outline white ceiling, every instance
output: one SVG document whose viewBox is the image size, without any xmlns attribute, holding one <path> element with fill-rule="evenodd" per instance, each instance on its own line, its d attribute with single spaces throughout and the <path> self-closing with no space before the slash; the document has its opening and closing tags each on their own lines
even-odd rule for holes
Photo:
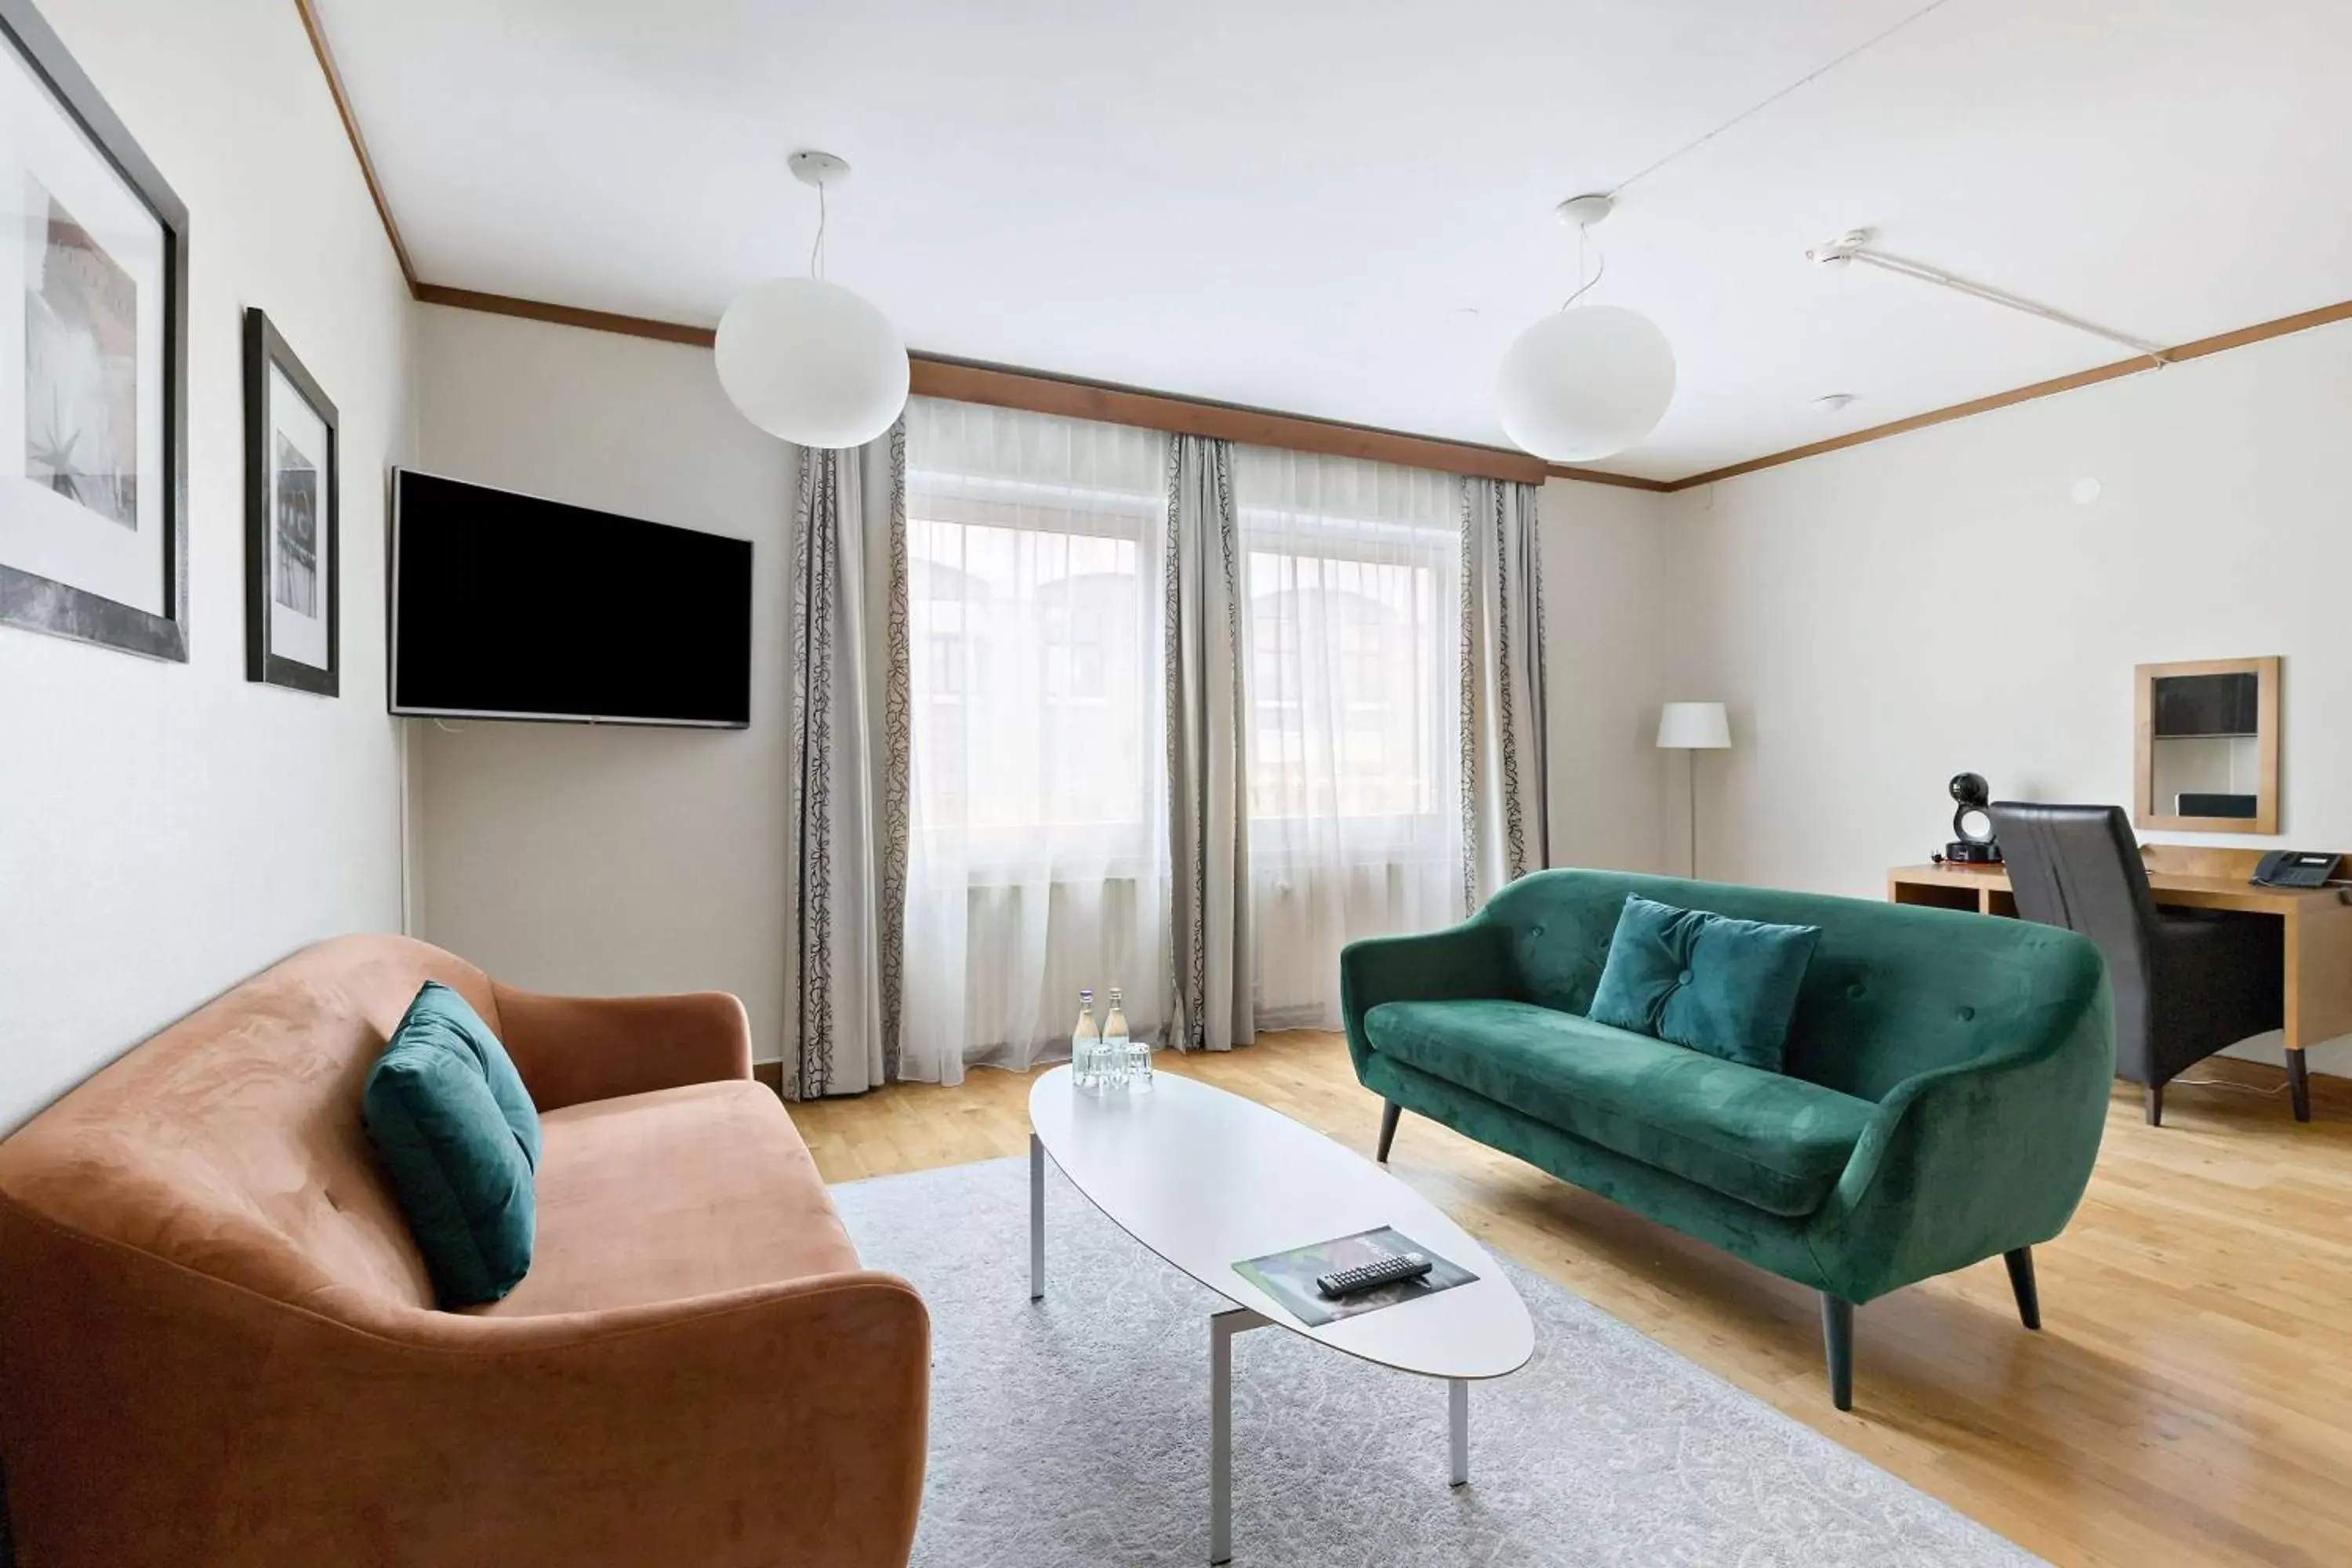
<svg viewBox="0 0 2352 1568">
<path fill-rule="evenodd" d="M 1493 370 L 1513 335 L 1567 292 L 1575 245 L 1549 211 L 1565 195 L 1611 186 L 1917 11 L 1921 0 L 1195 0 L 1182 7 L 1061 0 L 318 0 L 354 108 L 420 275 L 427 281 L 708 325 L 739 288 L 805 265 L 815 199 L 784 173 L 786 152 L 816 145 L 856 165 L 833 204 L 828 274 L 879 302 L 917 350 L 1473 441 L 1504 444 L 1490 408 Z M 2103 341 L 1867 269 L 1814 270 L 1803 248 L 1866 224 L 1884 247 L 2159 342 L 2185 342 L 2352 296 L 2352 5 L 2335 0 L 1948 0 L 1940 8 L 1633 186 L 1601 231 L 1610 273 L 1593 297 L 1652 313 L 1676 346 L 1680 387 L 1655 435 L 1604 468 L 1663 479 L 1685 475 L 2124 357 Z M 1807 406 L 1832 391 L 1857 396 L 1834 417 Z"/>
</svg>

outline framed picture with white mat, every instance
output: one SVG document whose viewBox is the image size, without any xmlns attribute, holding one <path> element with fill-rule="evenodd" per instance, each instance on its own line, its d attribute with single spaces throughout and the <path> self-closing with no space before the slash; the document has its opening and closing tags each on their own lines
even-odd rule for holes
<svg viewBox="0 0 2352 1568">
<path fill-rule="evenodd" d="M 247 310 L 244 333 L 246 450 L 247 679 L 331 697 L 340 693 L 340 476 L 338 416 L 334 406 L 260 308 Z"/>
<path fill-rule="evenodd" d="M 0 622 L 182 663 L 188 658 L 188 560 L 185 520 L 186 209 L 28 0 L 0 0 Z"/>
</svg>

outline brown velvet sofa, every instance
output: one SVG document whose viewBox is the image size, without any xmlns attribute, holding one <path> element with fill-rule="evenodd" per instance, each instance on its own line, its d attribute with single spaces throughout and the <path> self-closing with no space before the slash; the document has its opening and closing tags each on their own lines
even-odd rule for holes
<svg viewBox="0 0 2352 1568">
<path fill-rule="evenodd" d="M 903 1279 L 862 1269 L 806 1150 L 776 1097 L 751 1080 L 747 1021 L 731 995 L 577 1000 L 516 992 L 423 942 L 373 935 L 321 942 L 237 987 L 95 1076 L 0 1144 L 0 1449 L 22 1568 L 286 1568 L 902 1565 L 910 1552 L 926 1448 L 929 1320 Z M 505 1041 L 544 1119 L 535 1262 L 506 1300 L 465 1313 L 436 1311 L 421 1262 L 373 1158 L 358 1112 L 363 1076 L 423 980 L 459 990 Z"/>
</svg>

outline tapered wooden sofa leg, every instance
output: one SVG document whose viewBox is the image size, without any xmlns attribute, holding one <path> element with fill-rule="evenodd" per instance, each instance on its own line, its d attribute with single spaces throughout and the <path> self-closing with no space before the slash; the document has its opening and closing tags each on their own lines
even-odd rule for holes
<svg viewBox="0 0 2352 1568">
<path fill-rule="evenodd" d="M 1822 1331 L 1832 1403 L 1839 1411 L 1850 1411 L 1853 1405 L 1853 1304 L 1824 1292 L 1822 1296 Z"/>
<path fill-rule="evenodd" d="M 1402 1107 L 1394 1101 L 1384 1102 L 1376 1158 L 1378 1163 L 1384 1164 L 1388 1163 L 1393 1140 L 1401 1119 Z"/>
<path fill-rule="evenodd" d="M 2297 1122 L 2308 1122 L 2311 1119 L 2310 1093 L 2307 1064 L 2304 1049 L 2294 1048 L 2284 1051 L 2293 1117 Z"/>
<path fill-rule="evenodd" d="M 2042 1326 L 2036 1279 L 2031 1247 L 2009 1250 L 2004 1257 L 2021 1322 L 2029 1331 L 2039 1331 Z"/>
<path fill-rule="evenodd" d="M 2163 1110 L 2163 1086 L 2159 1084 L 2144 1086 L 2144 1116 L 2148 1126 L 2160 1126 Z"/>
</svg>

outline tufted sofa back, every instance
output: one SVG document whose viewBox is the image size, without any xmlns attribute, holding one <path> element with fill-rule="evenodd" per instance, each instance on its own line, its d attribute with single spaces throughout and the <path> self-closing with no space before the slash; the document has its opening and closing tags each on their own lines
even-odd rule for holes
<svg viewBox="0 0 2352 1568">
<path fill-rule="evenodd" d="M 422 983 L 434 978 L 457 988 L 495 1029 L 499 1017 L 491 982 L 472 965 L 422 942 L 383 934 L 323 941 L 237 986 L 103 1069 L 0 1145 L 0 1204 L 79 1234 L 146 1252 L 271 1298 L 336 1314 L 360 1300 L 425 1309 L 433 1300 L 421 1258 L 373 1159 L 359 1113 L 363 1079 Z"/>
<path fill-rule="evenodd" d="M 1499 891 L 1475 921 L 1505 929 L 1525 1000 L 1580 1015 L 1587 1013 L 1627 894 L 1752 921 L 1819 926 L 1822 931 L 1806 974 L 1787 1046 L 1787 1073 L 1858 1097 L 1878 1100 L 1905 1078 L 1996 1054 L 2028 1054 L 2055 1041 L 2105 978 L 2096 948 L 2074 933 L 2026 921 L 1843 898 L 1608 871 L 1564 869 L 1532 873 Z"/>
</svg>

